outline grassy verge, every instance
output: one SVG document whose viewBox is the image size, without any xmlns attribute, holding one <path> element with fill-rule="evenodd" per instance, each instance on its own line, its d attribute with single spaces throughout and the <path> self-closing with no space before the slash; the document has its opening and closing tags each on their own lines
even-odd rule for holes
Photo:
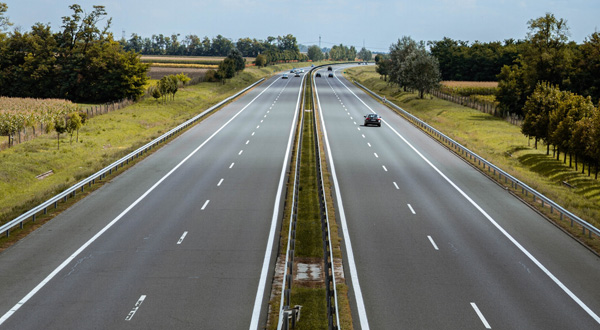
<svg viewBox="0 0 600 330">
<path fill-rule="evenodd" d="M 520 128 L 490 115 L 440 99 L 429 97 L 418 99 L 417 95 L 403 92 L 381 80 L 373 67 L 362 67 L 346 70 L 349 79 L 358 81 L 380 95 L 384 95 L 390 100 L 489 161 L 597 227 L 600 227 L 600 182 L 565 165 L 562 161 L 558 161 L 547 155 L 545 145 L 534 149 L 532 143 L 520 133 Z M 548 214 L 549 217 L 557 220 L 557 224 L 564 228 L 599 252 L 600 246 L 597 238 L 590 238 L 581 234 L 581 229 L 571 228 L 570 223 L 559 221 L 553 214 Z M 542 207 L 537 203 L 530 203 L 544 213 L 550 210 Z M 569 182 L 574 188 L 566 187 L 562 182 Z"/>
<path fill-rule="evenodd" d="M 204 83 L 180 89 L 174 101 L 159 103 L 150 98 L 123 109 L 89 119 L 85 126 L 80 130 L 78 143 L 74 138 L 72 143 L 66 133 L 60 136 L 60 149 L 57 148 L 57 134 L 45 135 L 0 152 L 0 224 L 4 224 L 77 182 L 127 154 L 179 124 L 261 78 L 269 76 L 276 72 L 290 69 L 299 63 L 263 68 L 248 68 L 225 84 L 213 83 Z M 41 180 L 36 179 L 36 175 L 52 170 L 54 174 Z M 13 235 L 8 239 L 2 237 L 0 242 L 4 245 L 15 240 L 18 235 Z M 38 220 L 36 226 L 43 222 Z"/>
</svg>

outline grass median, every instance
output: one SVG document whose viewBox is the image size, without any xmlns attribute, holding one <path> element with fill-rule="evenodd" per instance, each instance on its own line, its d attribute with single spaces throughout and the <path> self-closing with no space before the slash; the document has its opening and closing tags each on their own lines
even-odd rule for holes
<svg viewBox="0 0 600 330">
<path fill-rule="evenodd" d="M 520 127 L 511 124 L 500 118 L 444 100 L 428 96 L 420 100 L 416 94 L 404 92 L 380 79 L 373 66 L 350 69 L 346 70 L 348 79 L 357 81 L 401 107 L 502 169 L 598 228 L 600 227 L 600 181 L 578 171 L 555 159 L 550 155 L 546 155 L 546 147 L 542 145 L 535 149 L 532 142 L 520 132 Z M 556 220 L 557 224 L 597 251 L 600 251 L 599 239 L 595 237 L 590 238 L 582 234 L 579 228 L 572 229 L 569 222 L 561 222 L 552 215 L 547 216 Z M 538 210 L 545 211 L 536 203 L 532 203 Z M 567 186 L 562 182 L 568 182 L 573 188 Z"/>
</svg>

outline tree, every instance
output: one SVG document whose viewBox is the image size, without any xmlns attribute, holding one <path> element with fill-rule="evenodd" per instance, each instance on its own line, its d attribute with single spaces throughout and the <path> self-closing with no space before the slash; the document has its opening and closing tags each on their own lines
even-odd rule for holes
<svg viewBox="0 0 600 330">
<path fill-rule="evenodd" d="M 75 132 L 77 132 L 77 142 L 78 140 L 78 132 L 79 130 L 82 126 L 82 120 L 78 113 L 72 113 L 68 115 L 67 115 L 65 128 L 66 132 L 70 135 L 70 144 L 72 144 L 72 138 Z"/>
<path fill-rule="evenodd" d="M 255 62 L 254 60 L 255 65 L 259 67 L 263 67 L 267 65 L 267 60 L 265 56 L 261 54 L 260 53 L 257 57 L 256 55 Z"/>
<path fill-rule="evenodd" d="M 9 18 L 5 16 L 6 11 L 7 13 L 8 7 L 6 3 L 4 3 L 0 2 L 0 32 L 7 29 L 8 27 L 12 26 L 12 24 L 9 20 Z"/>
<path fill-rule="evenodd" d="M 364 61 L 371 61 L 372 59 L 372 52 L 363 47 L 359 52 L 357 55 L 358 58 Z"/>
<path fill-rule="evenodd" d="M 60 136 L 61 134 L 66 132 L 67 128 L 67 126 L 65 122 L 65 118 L 59 117 L 57 117 L 54 122 L 53 125 L 54 130 L 57 134 L 57 149 L 60 149 Z"/>
<path fill-rule="evenodd" d="M 523 109 L 525 117 L 521 129 L 522 133 L 527 136 L 535 138 L 535 147 L 537 150 L 537 143 L 540 139 L 547 143 L 547 154 L 549 154 L 549 129 L 550 113 L 558 108 L 560 100 L 560 92 L 558 88 L 546 82 L 542 83 L 539 83 L 533 93 L 528 97 Z"/>
<path fill-rule="evenodd" d="M 158 100 L 162 95 L 160 91 L 160 90 L 159 86 L 157 86 L 152 89 L 151 95 L 158 103 Z"/>
<path fill-rule="evenodd" d="M 574 66 L 575 68 L 575 73 L 571 79 L 573 89 L 579 94 L 586 96 L 591 96 L 593 101 L 597 104 L 600 100 L 600 32 L 595 32 L 587 38 L 579 48 L 580 54 L 576 58 Z"/>
<path fill-rule="evenodd" d="M 523 77 L 523 69 L 517 65 L 509 66 L 505 65 L 498 76 L 498 89 L 496 95 L 496 99 L 499 103 L 498 107 L 503 114 L 513 114 L 521 116 L 523 115 L 523 108 L 527 99 L 526 97 L 528 88 Z"/>
<path fill-rule="evenodd" d="M 594 109 L 594 106 L 590 99 L 570 92 L 561 91 L 560 96 L 560 101 L 558 107 L 550 114 L 548 127 L 549 131 L 549 141 L 565 153 L 564 163 L 566 161 L 567 154 L 571 155 L 570 151 L 573 132 L 576 128 L 576 123 L 585 117 L 589 117 Z M 557 153 L 557 160 L 560 154 Z M 570 160 L 569 167 L 572 164 Z"/>
<path fill-rule="evenodd" d="M 406 87 L 416 89 L 419 94 L 419 98 L 423 99 L 425 92 L 439 87 L 439 83 L 441 79 L 439 68 L 439 64 L 436 58 L 430 54 L 424 49 L 416 49 L 407 56 L 406 60 L 402 63 L 401 70 L 402 81 Z"/>
<path fill-rule="evenodd" d="M 420 47 L 424 49 L 424 43 L 418 44 L 411 38 L 407 36 L 404 36 L 395 43 L 390 46 L 390 60 L 391 60 L 388 72 L 390 83 L 394 83 L 401 87 L 406 87 L 406 83 L 402 80 L 404 79 L 402 66 L 406 60 L 409 55 L 418 48 Z"/>
<path fill-rule="evenodd" d="M 391 67 L 392 63 L 390 59 L 380 59 L 377 63 L 376 68 L 376 72 L 383 76 L 384 81 L 387 81 L 387 76 L 388 76 L 391 69 Z"/>
<path fill-rule="evenodd" d="M 224 85 L 226 80 L 227 79 L 234 78 L 236 70 L 235 72 L 236 65 L 233 59 L 227 57 L 220 63 L 217 71 L 216 76 Z"/>
<path fill-rule="evenodd" d="M 227 57 L 233 61 L 235 69 L 236 72 L 243 71 L 245 68 L 245 60 L 242 55 L 242 52 L 236 48 L 232 48 Z"/>
<path fill-rule="evenodd" d="M 317 46 L 315 45 L 313 45 L 309 47 L 307 52 L 308 56 L 311 61 L 321 61 L 323 58 L 323 53 L 321 49 Z"/>
<path fill-rule="evenodd" d="M 187 85 L 185 84 L 191 80 L 191 78 L 182 72 L 182 73 L 176 75 L 177 80 L 184 86 Z"/>
</svg>

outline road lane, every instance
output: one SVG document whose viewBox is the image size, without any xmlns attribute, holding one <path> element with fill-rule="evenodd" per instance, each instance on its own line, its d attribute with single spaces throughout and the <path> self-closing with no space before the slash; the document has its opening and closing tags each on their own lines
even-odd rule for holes
<svg viewBox="0 0 600 330">
<path fill-rule="evenodd" d="M 573 328 L 590 329 L 598 327 L 598 323 L 490 221 L 474 205 L 481 205 L 492 219 L 508 232 L 580 298 L 593 311 L 600 310 L 600 292 L 594 284 L 600 273 L 598 258 L 580 246 L 519 201 L 432 140 L 347 82 L 325 78 L 316 78 L 322 111 L 335 166 L 348 227 L 347 234 L 351 240 L 368 321 L 361 324 L 375 328 L 438 328 L 479 329 L 488 324 L 493 328 Z M 381 128 L 361 126 L 362 121 L 355 120 L 370 112 L 365 103 L 382 115 L 385 122 Z M 472 204 L 432 167 L 439 169 L 472 199 Z M 423 159 L 410 147 L 409 143 L 422 154 Z"/>
<path fill-rule="evenodd" d="M 77 248 L 129 207 L 129 211 L 86 248 L 2 324 L 2 329 L 83 329 L 214 328 L 247 329 L 253 321 L 264 324 L 268 286 L 263 265 L 272 266 L 272 238 L 281 206 L 277 203 L 291 132 L 297 116 L 296 108 L 301 78 L 283 80 L 276 77 L 211 116 L 140 163 L 53 220 L 24 240 L 0 254 L 1 306 L 3 312 L 9 310 Z M 138 199 L 161 178 L 165 179 L 144 197 Z M 164 176 L 179 163 L 177 170 Z"/>
</svg>

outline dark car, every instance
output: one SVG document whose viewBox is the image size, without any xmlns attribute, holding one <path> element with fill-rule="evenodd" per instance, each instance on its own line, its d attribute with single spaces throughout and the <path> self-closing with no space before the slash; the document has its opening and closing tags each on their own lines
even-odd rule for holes
<svg viewBox="0 0 600 330">
<path fill-rule="evenodd" d="M 329 78 L 333 78 L 334 76 L 334 74 L 333 73 L 329 73 L 328 76 Z"/>
<path fill-rule="evenodd" d="M 321 74 L 317 72 L 316 75 L 316 77 L 321 77 Z"/>
<path fill-rule="evenodd" d="M 369 115 L 365 115 L 364 126 L 373 125 L 377 125 L 375 126 L 381 127 L 381 117 L 377 114 L 367 114 Z"/>
<path fill-rule="evenodd" d="M 327 71 L 332 71 L 332 67 L 330 66 L 328 66 Z"/>
</svg>

